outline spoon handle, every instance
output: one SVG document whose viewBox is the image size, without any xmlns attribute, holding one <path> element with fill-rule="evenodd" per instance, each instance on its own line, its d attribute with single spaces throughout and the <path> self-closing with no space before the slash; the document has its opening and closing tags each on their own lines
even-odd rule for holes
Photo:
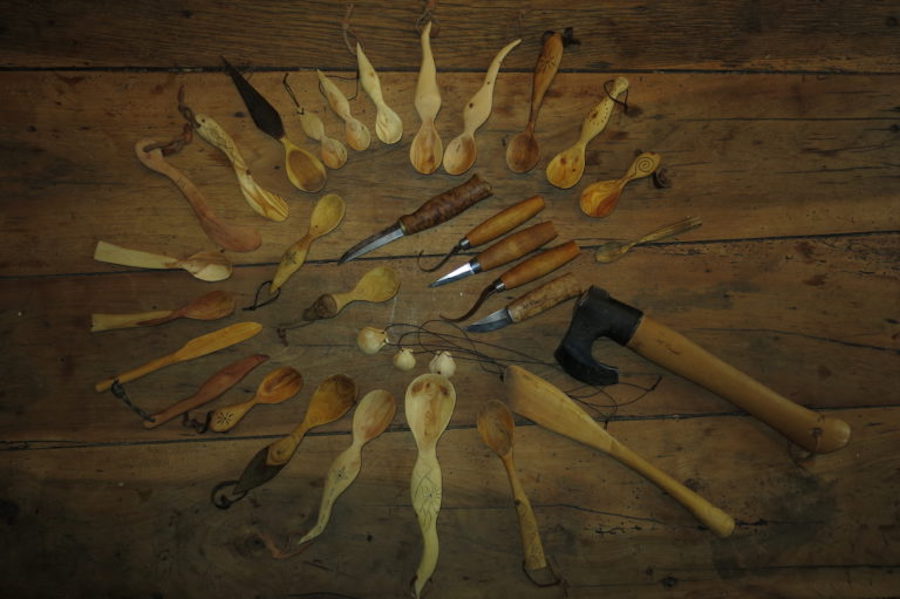
<svg viewBox="0 0 900 599">
<path fill-rule="evenodd" d="M 286 464 L 291 458 L 311 426 L 304 420 L 292 432 L 271 444 L 268 448 L 265 464 L 269 466 L 278 466 Z"/>
<path fill-rule="evenodd" d="M 522 39 L 517 39 L 503 47 L 496 55 L 492 61 L 487 71 L 482 85 L 466 106 L 463 113 L 464 129 L 464 134 L 472 135 L 489 117 L 491 112 L 494 84 L 502 62 L 508 53 L 520 43 Z"/>
<path fill-rule="evenodd" d="M 357 477 L 361 469 L 361 450 L 362 446 L 355 442 L 342 452 L 332 463 L 327 474 L 316 523 L 296 544 L 301 545 L 312 540 L 321 534 L 328 524 L 334 503 Z"/>
<path fill-rule="evenodd" d="M 520 534 L 523 548 L 525 567 L 527 571 L 539 570 L 547 567 L 547 562 L 542 545 L 537 521 L 530 502 L 521 484 L 510 454 L 506 454 L 502 459 L 512 491 L 520 528 Z"/>
<path fill-rule="evenodd" d="M 94 313 L 91 316 L 91 332 L 99 332 L 109 330 L 145 326 L 152 324 L 161 324 L 178 317 L 177 311 L 173 310 L 163 310 L 161 311 L 152 311 L 140 313 L 122 314 Z"/>
<path fill-rule="evenodd" d="M 316 71 L 321 86 L 322 92 L 333 111 L 343 120 L 347 121 L 353 118 L 351 112 L 348 100 L 340 90 L 324 73 L 317 69 Z"/>
<path fill-rule="evenodd" d="M 436 522 L 441 507 L 442 493 L 442 472 L 434 450 L 425 452 L 420 451 L 414 466 L 411 478 L 411 501 L 417 517 L 423 539 L 423 547 L 413 584 L 416 597 L 420 597 L 422 590 L 435 570 L 439 553 L 439 541 L 436 526 Z"/>
<path fill-rule="evenodd" d="M 276 293 L 281 286 L 304 264 L 311 244 L 314 239 L 308 232 L 306 235 L 293 244 L 286 250 L 281 259 L 271 283 L 270 288 L 271 295 Z"/>
<path fill-rule="evenodd" d="M 131 267 L 154 269 L 179 269 L 178 259 L 159 254 L 126 248 L 104 241 L 98 241 L 93 257 L 97 261 Z"/>
<path fill-rule="evenodd" d="M 681 234 L 696 228 L 702 225 L 702 221 L 697 217 L 689 217 L 665 226 L 664 226 L 645 235 L 636 241 L 635 245 L 657 241 Z"/>
<path fill-rule="evenodd" d="M 563 46 L 562 35 L 555 31 L 545 40 L 536 64 L 533 77 L 531 103 L 528 123 L 528 127 L 533 131 L 545 94 L 557 72 L 563 53 Z"/>
<path fill-rule="evenodd" d="M 210 419 L 209 430 L 220 433 L 229 431 L 240 422 L 240 421 L 257 402 L 257 396 L 256 395 L 248 400 L 219 408 L 213 411 Z"/>
<path fill-rule="evenodd" d="M 616 103 L 615 99 L 629 88 L 629 81 L 623 77 L 616 77 L 613 84 L 612 88 L 599 104 L 594 107 L 583 122 L 578 144 L 585 145 L 604 130 L 610 118 Z"/>
<path fill-rule="evenodd" d="M 420 118 L 423 122 L 432 121 L 436 118 L 441 106 L 441 97 L 436 78 L 436 67 L 431 47 L 430 36 L 432 24 L 430 20 L 423 29 L 420 39 L 422 51 L 422 60 L 417 81 L 414 104 Z"/>
<path fill-rule="evenodd" d="M 661 161 L 661 156 L 653 152 L 644 152 L 635 158 L 623 177 L 626 182 L 651 175 L 657 170 Z"/>
</svg>

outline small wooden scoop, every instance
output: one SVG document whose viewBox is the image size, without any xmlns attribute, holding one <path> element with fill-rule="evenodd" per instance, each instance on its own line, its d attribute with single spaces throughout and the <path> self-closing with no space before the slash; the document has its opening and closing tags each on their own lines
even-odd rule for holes
<svg viewBox="0 0 900 599">
<path fill-rule="evenodd" d="M 421 121 L 421 125 L 410 146 L 410 160 L 415 170 L 422 174 L 432 174 L 442 162 L 443 156 L 443 143 L 435 125 L 435 120 L 441 107 L 441 98 L 436 79 L 436 68 L 430 44 L 430 35 L 432 24 L 429 20 L 421 33 L 422 60 L 417 82 L 414 104 Z"/>
<path fill-rule="evenodd" d="M 648 176 L 657 170 L 661 160 L 660 155 L 652 152 L 645 152 L 636 157 L 625 174 L 620 179 L 607 180 L 594 183 L 585 188 L 581 194 L 579 204 L 581 209 L 586 215 L 594 217 L 606 217 L 614 210 L 617 205 L 626 184 L 635 179 Z"/>
<path fill-rule="evenodd" d="M 321 118 L 316 114 L 306 110 L 301 106 L 287 80 L 289 74 L 284 74 L 283 84 L 294 104 L 300 119 L 301 126 L 305 134 L 320 143 L 320 153 L 324 165 L 332 169 L 339 169 L 347 162 L 347 150 L 341 142 L 327 135 Z"/>
<path fill-rule="evenodd" d="M 398 142 L 402 136 L 403 130 L 403 124 L 396 112 L 387 105 L 383 98 L 381 86 L 377 73 L 369 60 L 364 53 L 361 45 L 357 42 L 356 51 L 361 85 L 363 89 L 370 97 L 376 108 L 376 123 L 375 128 L 377 137 L 385 144 L 393 144 Z"/>
<path fill-rule="evenodd" d="M 237 425 L 255 404 L 275 404 L 285 401 L 300 391 L 303 385 L 303 377 L 295 369 L 288 367 L 281 367 L 270 372 L 262 381 L 253 397 L 246 401 L 233 404 L 212 411 L 209 420 L 209 430 L 216 432 L 227 432 Z"/>
<path fill-rule="evenodd" d="M 159 254 L 125 248 L 103 241 L 99 241 L 96 246 L 93 258 L 102 262 L 132 267 L 154 269 L 184 269 L 198 279 L 210 282 L 220 281 L 229 278 L 232 272 L 232 264 L 221 252 L 213 251 L 202 251 L 194 254 L 184 259 L 178 259 Z"/>
<path fill-rule="evenodd" d="M 127 314 L 114 314 L 96 313 L 92 314 L 92 321 L 91 332 L 95 332 L 132 327 L 159 325 L 182 317 L 199 320 L 214 320 L 223 318 L 233 313 L 236 303 L 234 296 L 229 293 L 217 290 L 198 297 L 187 304 L 174 310 L 166 310 Z"/>
<path fill-rule="evenodd" d="M 371 135 L 368 128 L 351 114 L 349 103 L 338 87 L 323 73 L 317 69 L 317 73 L 321 86 L 321 90 L 335 114 L 345 121 L 345 138 L 349 146 L 354 150 L 361 151 L 369 147 L 371 140 Z"/>
<path fill-rule="evenodd" d="M 364 274 L 351 291 L 344 293 L 322 295 L 309 307 L 303 313 L 303 320 L 310 321 L 334 317 L 349 303 L 355 301 L 365 301 L 375 303 L 384 302 L 394 297 L 399 290 L 400 282 L 396 272 L 388 267 L 377 267 Z"/>
</svg>

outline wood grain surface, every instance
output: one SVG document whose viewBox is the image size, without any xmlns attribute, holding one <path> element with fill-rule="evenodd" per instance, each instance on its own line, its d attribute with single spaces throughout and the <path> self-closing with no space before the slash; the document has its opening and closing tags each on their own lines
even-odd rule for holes
<svg viewBox="0 0 900 599">
<path fill-rule="evenodd" d="M 13 597 L 405 597 L 422 547 L 408 487 L 417 449 L 401 409 L 384 434 L 363 449 L 361 474 L 334 505 L 328 529 L 301 554 L 284 561 L 271 558 L 262 537 L 284 544 L 313 527 L 328 466 L 351 442 L 352 413 L 310 433 L 300 454 L 275 478 L 224 512 L 209 502 L 214 484 L 237 477 L 254 453 L 299 424 L 314 388 L 333 373 L 350 376 L 363 394 L 382 387 L 398 398 L 440 348 L 455 353 L 457 405 L 437 451 L 443 473 L 440 558 L 425 597 L 894 597 L 900 588 L 900 403 L 897 392 L 900 343 L 900 9 L 891 2 L 584 2 L 444 0 L 431 4 L 438 31 L 432 41 L 443 105 L 435 124 L 445 144 L 462 131 L 462 111 L 500 47 L 521 36 L 497 77 L 490 119 L 477 131 L 478 159 L 470 173 L 421 175 L 409 163 L 409 145 L 420 124 L 413 104 L 420 54 L 416 23 L 427 2 L 360 0 L 350 13 L 351 40 L 360 39 L 405 130 L 399 143 L 352 152 L 318 195 L 297 191 L 286 178 L 281 145 L 257 130 L 220 62 L 225 55 L 280 112 L 290 139 L 314 152 L 281 81 L 286 73 L 302 107 L 322 118 L 327 134 L 343 140 L 343 125 L 319 92 L 315 69 L 324 69 L 349 98 L 353 114 L 373 129 L 376 109 L 355 83 L 355 62 L 340 32 L 349 5 L 339 2 L 39 2 L 4 1 L 0 40 L 0 314 L 2 385 L 0 389 L 0 594 Z M 583 252 L 563 270 L 641 309 L 800 405 L 846 420 L 854 433 L 847 449 L 813 458 L 726 401 L 606 340 L 595 343 L 594 358 L 620 367 L 622 385 L 588 389 L 561 371 L 552 358 L 572 315 L 572 301 L 516 325 L 468 338 L 435 318 L 465 312 L 483 288 L 511 265 L 435 289 L 426 285 L 485 248 L 467 250 L 432 274 L 418 270 L 417 254 L 429 265 L 489 215 L 539 193 L 547 207 L 527 225 L 549 220 Z M 478 437 L 475 420 L 484 400 L 504 398 L 496 368 L 475 360 L 473 350 L 494 361 L 519 363 L 572 395 L 620 441 L 736 518 L 735 534 L 720 540 L 659 489 L 605 455 L 517 417 L 515 463 L 539 524 L 543 546 L 565 584 L 539 589 L 523 573 L 517 518 L 502 465 Z M 257 183 L 285 197 L 291 210 L 285 222 L 266 221 L 247 207 L 226 156 L 198 136 L 167 160 L 198 186 L 223 220 L 259 229 L 264 243 L 253 253 L 226 253 L 236 266 L 229 280 L 207 284 L 182 271 L 146 271 L 93 261 L 97 240 L 181 258 L 213 248 L 176 187 L 140 164 L 132 149 L 138 139 L 172 140 L 183 133 L 177 95 L 183 86 L 185 105 L 216 120 L 234 139 Z M 228 434 L 199 433 L 176 420 L 151 430 L 115 396 L 93 391 L 93 383 L 176 350 L 190 339 L 245 319 L 263 323 L 263 332 L 238 346 L 158 371 L 126 385 L 132 403 L 151 414 L 193 394 L 212 373 L 245 356 L 264 353 L 270 358 L 224 395 L 191 415 L 248 398 L 271 369 L 290 365 L 304 376 L 304 390 L 282 404 L 259 406 Z M 494 195 L 447 223 L 391 243 L 344 265 L 336 262 L 347 249 L 475 173 L 492 184 Z M 572 26 L 581 44 L 567 47 L 535 129 L 542 156 L 535 170 L 518 176 L 505 167 L 505 145 L 528 121 L 532 74 L 544 31 Z M 629 78 L 628 111 L 617 106 L 606 129 L 587 146 L 585 177 L 569 191 L 552 187 L 543 173 L 549 159 L 577 140 L 581 123 L 616 75 Z M 249 312 L 257 287 L 273 277 L 283 250 L 305 234 L 315 200 L 335 192 L 347 203 L 342 224 L 317 242 L 274 304 Z M 238 311 L 215 323 L 183 319 L 156 327 L 90 333 L 90 313 L 141 313 L 175 306 L 216 288 L 236 294 Z M 344 292 L 375 266 L 391 266 L 402 280 L 398 295 L 384 304 L 351 303 L 335 318 L 279 333 L 322 294 Z M 659 152 L 669 187 L 641 179 L 628 184 L 613 215 L 595 220 L 578 210 L 578 195 L 590 183 L 620 176 L 640 151 Z M 686 216 L 699 216 L 704 225 L 676 238 L 641 246 L 611 265 L 594 262 L 593 251 L 603 241 L 631 239 Z M 417 367 L 406 373 L 392 367 L 395 344 L 367 356 L 355 344 L 362 326 L 389 327 L 390 336 L 416 351 Z M 482 318 L 550 278 L 490 297 L 474 318 Z"/>
</svg>

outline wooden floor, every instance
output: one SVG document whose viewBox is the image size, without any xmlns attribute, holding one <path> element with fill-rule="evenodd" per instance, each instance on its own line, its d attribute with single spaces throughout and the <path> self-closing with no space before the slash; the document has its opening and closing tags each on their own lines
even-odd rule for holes
<svg viewBox="0 0 900 599">
<path fill-rule="evenodd" d="M 445 145 L 462 131 L 462 112 L 499 48 L 520 36 L 496 80 L 491 118 L 478 130 L 476 172 L 493 185 L 494 195 L 449 222 L 338 266 L 343 251 L 469 177 L 415 172 L 408 151 L 420 123 L 413 103 L 420 57 L 417 23 L 425 2 L 358 0 L 348 22 L 381 77 L 385 100 L 404 120 L 403 140 L 356 152 L 316 195 L 294 190 L 284 173 L 282 146 L 256 128 L 219 59 L 225 55 L 278 108 L 291 140 L 313 151 L 281 82 L 286 72 L 302 106 L 323 118 L 328 135 L 343 138 L 342 124 L 318 91 L 315 68 L 326 71 L 348 97 L 353 114 L 374 130 L 375 106 L 355 83 L 356 60 L 341 37 L 347 4 L 335 2 L 102 2 L 4 1 L 0 43 L 0 233 L 0 329 L 3 335 L 0 415 L 0 577 L 7 597 L 407 597 L 423 546 L 408 487 L 417 449 L 403 410 L 406 387 L 442 348 L 457 356 L 455 413 L 436 450 L 443 472 L 439 562 L 425 593 L 430 597 L 900 597 L 900 284 L 900 6 L 892 2 L 506 2 L 446 0 L 432 3 L 438 31 L 433 46 L 443 104 L 436 124 Z M 594 357 L 621 369 L 623 385 L 587 389 L 556 367 L 553 356 L 572 316 L 572 301 L 527 321 L 468 339 L 438 318 L 463 312 L 502 269 L 436 289 L 426 284 L 482 249 L 467 251 L 433 274 L 418 270 L 416 254 L 430 264 L 485 218 L 535 193 L 547 201 L 536 221 L 553 221 L 562 241 L 577 240 L 582 254 L 563 270 L 639 308 L 799 404 L 847 421 L 853 433 L 846 449 L 812 456 L 729 402 L 605 339 L 594 344 Z M 481 442 L 475 418 L 485 400 L 506 398 L 496 366 L 516 362 L 573 395 L 621 442 L 734 517 L 737 526 L 729 538 L 718 538 L 666 493 L 608 456 L 517 417 L 515 456 L 519 476 L 534 508 L 545 550 L 563 583 L 543 589 L 524 575 L 517 517 L 501 461 Z M 97 241 L 179 257 L 214 248 L 172 181 L 142 166 L 132 148 L 142 137 L 168 141 L 183 131 L 177 96 L 183 86 L 186 105 L 215 119 L 232 135 L 259 183 L 287 198 L 291 214 L 281 224 L 258 217 L 244 201 L 226 156 L 198 137 L 167 159 L 199 187 L 223 220 L 259 230 L 263 245 L 250 253 L 227 252 L 234 274 L 220 283 L 201 282 L 183 271 L 149 271 L 93 261 Z M 227 510 L 214 508 L 209 496 L 216 483 L 237 478 L 255 453 L 300 423 L 316 385 L 335 373 L 350 376 L 362 394 L 381 387 L 398 399 L 397 414 L 387 431 L 364 448 L 360 477 L 337 501 L 328 528 L 299 556 L 273 559 L 262 538 L 282 546 L 314 525 L 330 462 L 351 443 L 351 414 L 311 431 L 282 473 Z M 111 392 L 95 393 L 94 383 L 172 352 L 197 335 L 247 319 L 264 324 L 262 333 L 234 347 L 162 369 L 125 386 L 134 405 L 152 413 L 193 394 L 214 371 L 256 352 L 270 357 L 225 395 L 192 414 L 250 398 L 264 376 L 278 366 L 292 366 L 305 378 L 302 392 L 281 404 L 255 407 L 232 432 L 198 434 L 177 420 L 152 430 Z M 572 27 L 581 44 L 567 47 L 536 126 L 542 161 L 527 175 L 512 174 L 504 162 L 505 145 L 527 122 L 532 74 L 544 31 Z M 314 243 L 308 260 L 269 307 L 243 312 L 289 245 L 304 235 L 316 200 L 327 191 L 343 197 L 347 213 L 339 228 Z M 569 191 L 550 186 L 543 171 L 552 156 L 575 142 L 586 114 L 604 98 L 604 83 L 621 74 L 629 80 L 628 109 L 616 108 L 605 131 L 587 146 L 584 179 Z M 159 326 L 90 333 L 91 314 L 173 309 L 212 289 L 235 293 L 239 310 L 219 322 L 180 320 Z M 352 303 L 335 318 L 288 331 L 286 345 L 275 332 L 323 293 L 345 292 L 375 266 L 390 266 L 401 276 L 400 292 L 386 304 Z M 646 178 L 629 183 L 613 215 L 601 220 L 581 214 L 577 196 L 588 183 L 622 176 L 637 151 L 659 152 L 670 186 L 657 188 Z M 596 246 L 610 239 L 630 239 L 687 216 L 701 217 L 702 228 L 640 248 L 608 266 L 594 261 Z M 363 326 L 384 327 L 416 352 L 417 367 L 406 373 L 392 367 L 393 346 L 365 356 L 355 337 Z M 544 281 L 496 294 L 476 314 L 480 319 Z"/>
</svg>

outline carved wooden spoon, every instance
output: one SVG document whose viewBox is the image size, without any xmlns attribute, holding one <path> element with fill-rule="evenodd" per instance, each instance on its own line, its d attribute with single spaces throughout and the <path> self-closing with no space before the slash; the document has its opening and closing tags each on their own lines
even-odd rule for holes
<svg viewBox="0 0 900 599">
<path fill-rule="evenodd" d="M 616 77 L 613 83 L 612 88 L 600 103 L 594 107 L 582 124 L 581 131 L 578 141 L 573 145 L 555 156 L 548 165 L 546 169 L 546 175 L 549 182 L 556 187 L 567 189 L 577 184 L 583 175 L 586 144 L 604 130 L 615 106 L 615 99 L 628 89 L 629 81 L 623 77 Z"/>
<path fill-rule="evenodd" d="M 317 73 L 321 86 L 322 92 L 332 109 L 345 123 L 345 138 L 349 146 L 354 150 L 361 151 L 369 147 L 371 140 L 371 135 L 368 128 L 351 114 L 349 103 L 341 91 L 326 75 L 317 69 Z"/>
<path fill-rule="evenodd" d="M 294 104 L 300 119 L 301 126 L 305 134 L 320 143 L 320 154 L 325 165 L 332 169 L 339 169 L 347 162 L 347 150 L 341 142 L 325 134 L 324 123 L 319 116 L 304 109 L 300 104 L 287 80 L 289 75 L 285 74 L 283 84 Z"/>
<path fill-rule="evenodd" d="M 98 261 L 115 264 L 140 268 L 157 269 L 184 269 L 198 279 L 210 282 L 220 281 L 229 278 L 232 272 L 232 265 L 228 258 L 218 251 L 204 251 L 198 252 L 184 259 L 178 259 L 163 255 L 121 247 L 104 241 L 98 241 L 93 258 Z"/>
<path fill-rule="evenodd" d="M 135 151 L 138 159 L 147 167 L 171 179 L 181 191 L 189 203 L 207 236 L 215 243 L 225 249 L 244 252 L 256 250 L 261 244 L 261 234 L 254 228 L 231 225 L 224 222 L 213 212 L 200 190 L 181 172 L 166 161 L 160 148 L 145 150 L 157 144 L 153 139 L 142 139 L 135 144 Z"/>
<path fill-rule="evenodd" d="M 456 400 L 455 388 L 447 377 L 429 372 L 414 379 L 407 388 L 405 398 L 405 408 L 406 418 L 416 442 L 419 453 L 411 475 L 411 499 L 423 537 L 423 550 L 413 583 L 413 590 L 416 597 L 420 597 L 423 589 L 436 567 L 439 551 L 436 521 L 441 507 L 442 487 L 441 469 L 436 454 L 436 444 L 448 425 L 454 409 Z"/>
<path fill-rule="evenodd" d="M 270 286 L 270 293 L 274 295 L 287 279 L 303 265 L 312 242 L 334 230 L 341 222 L 345 212 L 345 204 L 341 197 L 335 194 L 326 194 L 316 204 L 310 218 L 310 224 L 306 234 L 286 250 L 277 269 Z"/>
<path fill-rule="evenodd" d="M 540 157 L 539 147 L 534 134 L 538 115 L 546 92 L 558 69 L 563 53 L 563 39 L 562 34 L 555 32 L 545 38 L 542 50 L 534 70 L 529 118 L 525 130 L 518 134 L 510 140 L 506 152 L 506 162 L 511 171 L 518 173 L 524 173 L 532 169 L 537 163 Z"/>
<path fill-rule="evenodd" d="M 441 106 L 441 98 L 436 79 L 436 68 L 430 44 L 430 35 L 432 24 L 429 20 L 421 33 L 422 61 L 417 82 L 415 98 L 415 107 L 421 120 L 421 125 L 410 146 L 410 161 L 417 172 L 424 174 L 432 174 L 442 162 L 443 154 L 443 144 L 435 124 L 435 120 Z"/>
<path fill-rule="evenodd" d="M 351 291 L 345 293 L 327 294 L 321 296 L 309 307 L 303 313 L 303 320 L 309 321 L 334 317 L 349 303 L 355 301 L 365 301 L 375 303 L 385 302 L 395 296 L 399 289 L 400 283 L 396 271 L 388 267 L 377 267 L 364 274 Z"/>
<path fill-rule="evenodd" d="M 475 131 L 489 118 L 491 112 L 494 84 L 502 62 L 508 53 L 520 43 L 522 39 L 518 39 L 506 45 L 498 52 L 490 65 L 481 88 L 476 92 L 465 107 L 463 115 L 464 127 L 463 132 L 449 143 L 444 154 L 443 165 L 446 172 L 452 175 L 458 175 L 464 173 L 475 163 L 477 151 L 474 135 Z"/>
<path fill-rule="evenodd" d="M 399 141 L 403 132 L 403 124 L 399 116 L 384 101 L 380 82 L 377 73 L 363 51 L 362 46 L 357 42 L 356 51 L 361 85 L 363 89 L 370 97 L 376 107 L 376 135 L 383 142 L 387 144 L 393 144 Z"/>
<path fill-rule="evenodd" d="M 672 237 L 699 227 L 703 223 L 699 217 L 689 217 L 650 232 L 639 238 L 629 241 L 610 241 L 597 246 L 595 254 L 595 261 L 602 263 L 610 263 L 622 257 L 635 246 Z"/>
<path fill-rule="evenodd" d="M 581 194 L 579 204 L 581 209 L 586 215 L 594 217 L 604 217 L 609 215 L 617 205 L 626 184 L 632 180 L 651 175 L 659 166 L 661 159 L 660 155 L 652 152 L 645 152 L 636 157 L 624 175 L 620 179 L 607 180 L 594 183 L 585 188 Z"/>
<path fill-rule="evenodd" d="M 91 332 L 95 332 L 132 327 L 159 325 L 182 317 L 190 319 L 203 320 L 214 320 L 223 318 L 233 313 L 236 303 L 234 296 L 227 292 L 216 290 L 198 297 L 182 307 L 172 310 L 151 311 L 142 313 L 120 314 L 114 314 L 96 313 L 92 314 L 92 321 Z"/>
<path fill-rule="evenodd" d="M 303 378 L 300 373 L 290 367 L 282 367 L 272 371 L 261 381 L 254 396 L 248 400 L 219 408 L 210 412 L 209 429 L 215 432 L 226 432 L 232 429 L 255 404 L 275 404 L 285 401 L 300 391 L 303 385 Z"/>
</svg>

